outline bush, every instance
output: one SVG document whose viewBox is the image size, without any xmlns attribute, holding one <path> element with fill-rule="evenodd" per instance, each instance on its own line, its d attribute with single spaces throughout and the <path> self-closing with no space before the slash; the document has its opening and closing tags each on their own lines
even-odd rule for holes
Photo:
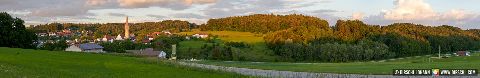
<svg viewBox="0 0 480 78">
<path fill-rule="evenodd" d="M 143 49 L 153 46 L 148 44 L 135 43 L 131 41 L 127 40 L 123 41 L 119 41 L 107 42 L 103 42 L 99 44 L 105 48 L 103 50 L 108 52 L 125 53 L 127 49 L 128 50 L 136 50 Z"/>
<path fill-rule="evenodd" d="M 226 42 L 225 45 L 238 48 L 250 48 L 250 45 L 249 45 L 244 42 Z"/>
<path fill-rule="evenodd" d="M 48 43 L 48 42 L 42 45 L 41 45 L 39 49 L 43 50 L 58 51 L 64 51 L 68 46 L 65 40 L 61 40 L 56 42 L 50 43 Z"/>
<path fill-rule="evenodd" d="M 200 58 L 203 59 L 220 60 L 232 60 L 233 58 L 233 56 L 232 47 L 224 46 L 218 45 L 220 44 L 215 44 L 211 45 L 205 44 L 202 48 L 201 52 L 200 53 Z"/>
</svg>

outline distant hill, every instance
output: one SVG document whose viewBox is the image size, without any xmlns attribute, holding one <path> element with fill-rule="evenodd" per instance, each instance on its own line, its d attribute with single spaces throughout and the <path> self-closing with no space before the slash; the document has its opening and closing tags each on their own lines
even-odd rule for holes
<svg viewBox="0 0 480 78">
<path fill-rule="evenodd" d="M 231 31 L 256 32 L 254 33 L 264 33 L 287 29 L 292 27 L 303 26 L 315 26 L 319 28 L 328 28 L 329 26 L 328 22 L 319 18 L 310 16 L 300 15 L 296 14 L 288 15 L 284 15 L 264 14 L 253 14 L 255 15 L 241 16 L 236 16 L 209 20 L 206 25 L 201 25 L 200 28 L 202 30 L 209 30 L 222 31 L 226 30 Z"/>
</svg>

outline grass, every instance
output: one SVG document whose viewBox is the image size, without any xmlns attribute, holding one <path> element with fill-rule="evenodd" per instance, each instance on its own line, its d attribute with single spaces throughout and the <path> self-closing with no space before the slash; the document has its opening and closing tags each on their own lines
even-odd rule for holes
<svg viewBox="0 0 480 78">
<path fill-rule="evenodd" d="M 189 59 L 194 56 L 197 55 L 201 54 L 200 53 L 199 51 L 200 51 L 202 46 L 204 46 L 204 44 L 209 44 L 205 41 L 196 41 L 190 40 L 192 41 L 183 41 L 179 43 L 178 50 L 177 55 L 178 53 L 179 58 L 188 59 Z"/>
<path fill-rule="evenodd" d="M 191 32 L 184 32 L 178 33 L 176 34 L 183 35 L 192 35 L 198 33 L 203 33 L 212 34 L 209 36 L 216 35 L 222 40 L 225 41 L 240 42 L 253 43 L 264 42 L 263 35 L 264 34 L 256 34 L 248 32 L 244 32 L 230 31 L 204 31 L 194 30 Z"/>
<path fill-rule="evenodd" d="M 267 45 L 265 43 L 261 42 L 257 43 L 249 44 L 252 46 L 249 48 L 233 48 L 234 55 L 238 55 L 238 57 L 241 57 L 237 60 L 241 60 L 254 61 L 276 61 L 274 60 L 279 58 L 274 54 L 274 52 L 272 50 L 268 49 Z"/>
<path fill-rule="evenodd" d="M 204 31 L 194 30 L 191 32 L 184 32 L 178 33 L 176 34 L 183 35 L 192 35 L 198 33 L 205 33 L 212 34 L 209 36 L 216 35 L 220 38 L 218 39 L 222 40 L 224 42 L 244 42 L 250 45 L 252 47 L 246 48 L 233 48 L 234 53 L 235 57 L 239 57 L 238 58 L 234 58 L 234 60 L 255 61 L 274 61 L 274 59 L 279 58 L 274 55 L 272 50 L 268 49 L 268 48 L 263 38 L 263 34 L 258 34 L 247 32 L 227 31 Z M 183 41 L 179 43 L 178 55 L 184 55 L 189 56 L 198 55 L 201 48 L 204 44 L 208 44 L 207 42 L 203 41 Z M 193 53 L 188 53 L 188 52 L 189 47 L 190 48 L 190 52 L 195 52 Z M 188 59 L 190 58 L 185 58 Z"/>
<path fill-rule="evenodd" d="M 252 47 L 246 48 L 237 48 L 233 47 L 232 49 L 234 57 L 233 60 L 252 61 L 274 61 L 277 57 L 274 55 L 272 50 L 268 49 L 266 44 L 262 42 L 257 42 L 259 43 L 250 43 L 248 44 Z M 179 46 L 177 54 L 178 55 L 180 59 L 189 59 L 200 54 L 201 49 L 204 44 L 209 44 L 211 45 L 213 43 L 208 43 L 205 41 L 199 41 L 191 40 L 189 41 L 183 41 L 179 43 Z"/>
<path fill-rule="evenodd" d="M 202 61 L 197 63 L 199 63 L 215 65 L 228 66 L 236 67 L 251 68 L 257 69 L 276 70 L 292 71 L 307 72 L 331 73 L 357 74 L 363 74 L 386 75 L 390 75 L 393 69 L 431 69 L 435 68 L 446 69 L 480 69 L 480 53 L 477 53 L 472 56 L 468 57 L 454 57 L 443 59 L 430 59 L 434 62 L 422 61 L 426 59 L 420 59 L 412 60 L 416 58 L 404 59 L 388 62 L 366 62 L 344 63 L 297 63 L 275 62 L 242 62 L 234 61 L 236 62 L 210 61 Z M 425 57 L 418 57 L 421 58 L 427 58 Z M 407 60 L 403 62 L 402 60 Z"/>
<path fill-rule="evenodd" d="M 153 59 L 127 57 L 99 54 L 80 53 L 66 52 L 46 51 L 40 50 L 18 49 L 12 48 L 4 48 L 0 47 L 0 76 L 4 78 L 66 78 L 136 78 L 138 77 L 147 78 L 218 78 L 245 77 L 237 74 L 216 71 L 210 70 L 204 70 L 197 68 L 190 68 L 183 66 L 179 66 L 172 63 L 157 61 L 159 60 Z"/>
<path fill-rule="evenodd" d="M 480 69 L 480 57 L 479 53 L 478 53 L 470 57 L 454 57 L 443 59 L 432 59 L 429 57 L 424 56 L 392 60 L 386 60 L 386 62 L 365 62 L 343 63 L 298 63 L 276 62 L 257 62 L 227 61 L 228 62 L 220 61 L 201 61 L 197 63 L 216 65 L 257 69 L 276 70 L 291 71 L 308 72 L 331 73 L 359 74 L 380 74 L 382 75 L 391 74 L 393 69 L 431 69 L 435 68 L 446 69 Z M 254 46 L 250 48 L 234 48 L 234 55 L 238 55 L 237 57 L 244 60 L 249 61 L 273 61 L 272 59 L 280 58 L 272 55 L 272 51 L 267 49 L 262 37 L 255 34 L 246 32 L 224 31 L 199 31 L 198 30 L 191 32 L 182 32 L 178 34 L 185 34 L 189 35 L 197 33 L 207 33 L 215 35 L 218 35 L 221 40 L 226 41 L 235 41 L 246 42 Z M 183 44 L 188 47 L 192 47 L 199 48 L 207 42 L 189 41 L 179 43 L 181 49 Z"/>
</svg>

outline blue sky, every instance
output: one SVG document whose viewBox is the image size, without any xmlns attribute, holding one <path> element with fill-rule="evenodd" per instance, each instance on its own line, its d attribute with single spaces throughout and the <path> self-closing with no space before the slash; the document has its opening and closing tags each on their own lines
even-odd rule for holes
<svg viewBox="0 0 480 78">
<path fill-rule="evenodd" d="M 386 25 L 398 22 L 405 22 L 422 24 L 427 25 L 453 25 L 465 29 L 480 28 L 480 7 L 478 7 L 480 0 L 0 0 L 0 11 L 5 11 L 16 17 L 24 19 L 27 24 L 43 24 L 55 22 L 66 23 L 66 22 L 77 23 L 98 23 L 123 22 L 126 15 L 129 16 L 133 22 L 147 22 L 167 20 L 185 20 L 196 23 L 205 23 L 208 19 L 242 15 L 271 13 L 278 14 L 301 14 L 318 17 L 327 20 L 333 26 L 335 21 L 341 19 L 345 20 L 356 19 L 361 20 L 369 24 Z"/>
</svg>

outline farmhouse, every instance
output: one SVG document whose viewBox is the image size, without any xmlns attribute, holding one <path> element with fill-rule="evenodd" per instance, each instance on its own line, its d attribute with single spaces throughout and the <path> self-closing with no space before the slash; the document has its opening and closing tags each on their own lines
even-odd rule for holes
<svg viewBox="0 0 480 78">
<path fill-rule="evenodd" d="M 65 52 L 66 51 L 81 52 L 89 52 L 100 53 L 104 53 L 103 48 L 103 47 L 97 44 L 91 43 L 84 43 L 86 44 L 74 45 L 69 46 L 71 47 L 66 48 Z"/>
<path fill-rule="evenodd" d="M 458 56 L 470 56 L 470 52 L 466 51 L 457 51 L 455 54 Z"/>
</svg>

